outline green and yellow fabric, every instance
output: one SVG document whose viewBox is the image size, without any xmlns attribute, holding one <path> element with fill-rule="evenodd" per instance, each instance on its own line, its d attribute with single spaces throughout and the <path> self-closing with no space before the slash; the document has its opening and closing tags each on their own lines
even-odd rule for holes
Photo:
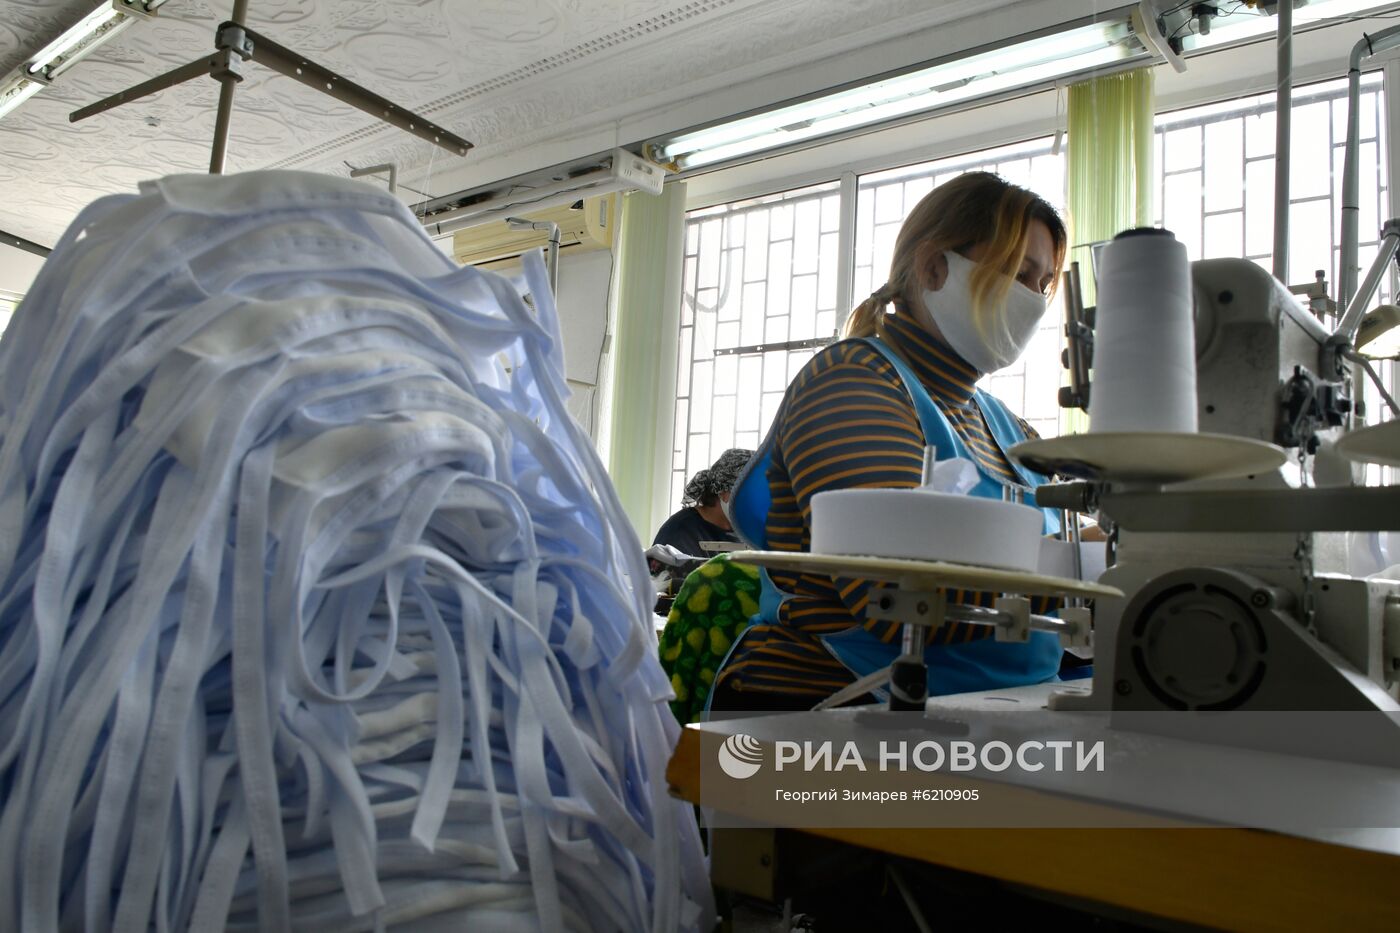
<svg viewBox="0 0 1400 933">
<path fill-rule="evenodd" d="M 702 565 L 687 577 L 676 597 L 661 636 L 660 655 L 663 668 L 670 678 L 676 697 L 670 706 L 681 724 L 697 721 L 701 717 L 718 668 L 726 656 L 735 637 L 749 625 L 751 617 L 759 612 L 760 573 L 756 567 L 730 561 L 727 554 L 721 554 Z"/>
</svg>

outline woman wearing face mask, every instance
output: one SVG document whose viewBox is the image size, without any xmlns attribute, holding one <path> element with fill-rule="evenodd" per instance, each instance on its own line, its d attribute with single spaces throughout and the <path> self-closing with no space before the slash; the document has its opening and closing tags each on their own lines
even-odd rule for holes
<svg viewBox="0 0 1400 933">
<path fill-rule="evenodd" d="M 977 464 L 980 481 L 970 494 L 1001 499 L 1003 485 L 1036 486 L 1047 479 L 1010 461 L 1004 450 L 1033 433 L 1005 405 L 973 387 L 980 377 L 1014 363 L 1034 334 L 1064 259 L 1067 233 L 1059 216 L 1042 198 L 989 173 L 967 173 L 933 190 L 913 209 L 897 237 L 889 280 L 851 313 L 844 339 L 819 352 L 791 384 L 768 437 L 734 490 L 730 513 L 739 534 L 753 547 L 796 551 L 810 549 L 810 498 L 821 491 L 859 487 L 910 488 L 920 485 L 924 446 L 934 444 L 939 460 L 958 455 Z M 765 582 L 762 609 L 726 658 L 712 692 L 712 710 L 805 709 L 891 662 L 899 652 L 898 624 L 865 619 L 870 582 L 773 571 Z M 992 628 L 955 623 L 930 631 L 925 654 L 932 693 L 945 694 L 1041 682 L 1054 678 L 1062 653 L 1055 637 L 1038 632 L 1025 644 L 994 641 Z M 993 594 L 953 593 L 954 602 L 990 605 Z M 929 529 L 930 534 L 958 534 L 951 529 Z M 1047 533 L 1058 528 L 1047 512 Z"/>
</svg>

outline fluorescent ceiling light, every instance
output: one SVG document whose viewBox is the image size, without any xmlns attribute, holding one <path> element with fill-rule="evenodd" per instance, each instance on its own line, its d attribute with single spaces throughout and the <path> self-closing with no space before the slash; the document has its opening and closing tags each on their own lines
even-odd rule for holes
<svg viewBox="0 0 1400 933">
<path fill-rule="evenodd" d="M 95 9 L 34 56 L 25 66 L 27 73 L 47 78 L 55 77 L 73 63 L 130 25 L 135 15 L 122 0 L 111 0 Z"/>
<path fill-rule="evenodd" d="M 1145 51 L 1126 22 L 1115 22 L 1079 27 L 916 71 L 667 139 L 652 146 L 659 158 L 675 162 L 682 168 L 692 168 L 843 131 L 878 123 L 1124 61 Z"/>
<path fill-rule="evenodd" d="M 0 82 L 0 118 L 15 109 L 74 64 L 127 27 L 137 19 L 151 16 L 166 0 L 106 0 Z"/>
<path fill-rule="evenodd" d="M 1201 20 L 1190 15 L 1191 10 L 1183 9 L 1184 18 L 1175 16 L 1163 23 L 1167 36 L 1178 39 L 1182 52 L 1201 50 L 1277 33 L 1277 17 L 1260 9 L 1238 3 L 1223 14 L 1209 18 L 1208 33 L 1198 34 Z M 1313 0 L 1303 5 L 1295 4 L 1293 23 L 1295 30 L 1322 21 L 1341 17 L 1362 16 L 1395 8 L 1395 3 L 1379 3 L 1374 0 Z"/>
<path fill-rule="evenodd" d="M 19 106 L 43 88 L 45 84 L 18 73 L 13 74 L 0 85 L 0 118 Z"/>
</svg>

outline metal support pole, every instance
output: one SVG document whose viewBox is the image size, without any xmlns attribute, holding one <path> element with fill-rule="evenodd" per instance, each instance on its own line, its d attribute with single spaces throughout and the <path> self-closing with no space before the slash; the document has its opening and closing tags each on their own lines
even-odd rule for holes
<svg viewBox="0 0 1400 933">
<path fill-rule="evenodd" d="M 1392 59 L 1385 64 L 1383 71 L 1384 108 L 1382 136 L 1384 143 L 1382 147 L 1385 153 L 1387 177 L 1400 179 L 1400 150 L 1395 145 L 1400 142 L 1400 60 Z M 1388 189 L 1387 208 L 1382 215 L 1388 218 L 1400 218 L 1400 185 L 1390 185 Z"/>
<path fill-rule="evenodd" d="M 356 169 L 352 168 L 350 172 L 350 178 L 358 178 L 370 175 L 383 174 L 388 174 L 388 189 L 391 194 L 397 194 L 397 168 L 396 163 L 385 163 Z"/>
<path fill-rule="evenodd" d="M 1088 326 L 1082 300 L 1082 285 L 1078 262 L 1073 262 L 1063 274 L 1062 286 L 1065 302 L 1065 326 L 1066 346 L 1063 358 L 1063 363 L 1069 374 L 1070 385 L 1059 388 L 1058 401 L 1060 407 L 1065 408 L 1077 407 L 1087 412 L 1089 405 L 1089 376 L 1092 348 L 1092 331 Z"/>
<path fill-rule="evenodd" d="M 1365 314 L 1400 246 L 1400 218 L 1386 222 L 1376 257 L 1363 282 L 1346 307 L 1335 334 L 1349 342 L 1354 339 L 1362 318 Z"/>
<path fill-rule="evenodd" d="M 911 655 L 915 654 L 919 643 L 919 626 L 912 623 L 905 623 L 902 628 L 901 633 L 901 649 L 903 654 L 907 655 Z"/>
<path fill-rule="evenodd" d="M 548 231 L 548 239 L 546 253 L 546 265 L 552 294 L 557 297 L 558 291 L 558 258 L 561 232 L 558 224 L 551 221 L 532 221 L 524 218 L 510 217 L 505 220 L 512 229 L 526 229 Z"/>
<path fill-rule="evenodd" d="M 1337 329 L 1325 344 L 1322 365 L 1324 374 L 1330 379 L 1349 379 L 1353 398 L 1357 400 L 1364 398 L 1364 386 L 1368 374 L 1365 368 L 1353 358 L 1352 347 L 1361 321 L 1382 280 L 1400 249 L 1400 219 L 1392 219 L 1385 222 L 1376 257 L 1363 282 L 1344 309 L 1339 305 L 1341 316 Z M 1355 403 L 1346 415 L 1345 427 L 1353 431 L 1366 423 L 1363 406 Z"/>
<path fill-rule="evenodd" d="M 557 298 L 558 294 L 558 272 L 559 268 L 560 230 L 558 223 L 551 223 L 546 257 L 546 261 L 550 287 L 552 295 Z"/>
<path fill-rule="evenodd" d="M 932 594 L 925 594 L 914 610 L 921 624 L 904 621 L 901 632 L 901 655 L 891 663 L 890 672 L 888 710 L 893 711 L 923 711 L 927 697 L 927 668 L 924 657 L 924 634 L 921 625 L 937 628 L 944 623 L 948 607 L 947 590 L 939 589 Z M 923 452 L 922 485 L 926 487 L 932 483 L 937 456 L 935 445 L 926 445 Z"/>
<path fill-rule="evenodd" d="M 1341 308 L 1349 305 L 1354 293 L 1358 275 L 1359 211 L 1358 177 L 1359 173 L 1359 107 L 1361 67 L 1362 60 L 1400 45 L 1400 26 L 1393 26 L 1372 35 L 1366 35 L 1354 45 L 1349 57 L 1348 80 L 1348 120 L 1343 172 L 1340 259 L 1337 305 Z"/>
<path fill-rule="evenodd" d="M 1071 562 L 1072 572 L 1075 579 L 1082 580 L 1084 575 L 1082 548 L 1082 536 L 1078 513 L 1067 510 L 1061 510 L 1062 527 L 1064 531 L 1064 540 L 1068 542 L 1072 549 L 1072 558 Z M 1084 606 L 1084 600 L 1074 597 L 1068 600 L 1068 605 L 1075 606 Z"/>
<path fill-rule="evenodd" d="M 220 92 L 218 101 L 214 135 L 211 151 L 210 174 L 220 174 L 224 173 L 235 85 L 240 81 L 237 75 L 224 72 L 213 75 L 220 84 Z M 249 0 L 234 0 L 231 21 L 239 26 L 245 25 Z"/>
<path fill-rule="evenodd" d="M 1284 0 L 1278 4 L 1276 113 L 1275 198 L 1272 271 L 1275 278 L 1286 285 L 1288 281 L 1288 258 L 1290 191 L 1293 0 Z"/>
<path fill-rule="evenodd" d="M 1358 274 L 1359 226 L 1358 162 L 1359 150 L 1359 115 L 1360 61 L 1368 45 L 1364 38 L 1353 48 L 1350 58 L 1348 97 L 1348 121 L 1344 155 L 1338 279 L 1337 308 L 1346 308 L 1354 293 Z"/>
<path fill-rule="evenodd" d="M 888 710 L 893 711 L 923 711 L 928 694 L 927 671 L 923 649 L 923 626 L 937 628 L 945 623 L 947 610 L 947 591 L 939 588 L 926 602 L 921 601 L 916 610 L 923 616 L 922 624 L 906 623 L 902 626 L 901 654 L 890 666 L 889 696 Z"/>
<path fill-rule="evenodd" d="M 234 75 L 226 75 L 216 77 L 220 84 L 220 91 L 211 153 L 210 174 L 222 174 L 224 170 L 233 101 L 234 89 L 239 80 Z"/>
<path fill-rule="evenodd" d="M 840 177 L 839 190 L 839 209 L 841 217 L 838 230 L 837 265 L 837 314 L 835 334 L 841 333 L 855 304 L 854 289 L 856 206 L 858 195 L 857 176 L 852 172 L 843 172 Z"/>
</svg>

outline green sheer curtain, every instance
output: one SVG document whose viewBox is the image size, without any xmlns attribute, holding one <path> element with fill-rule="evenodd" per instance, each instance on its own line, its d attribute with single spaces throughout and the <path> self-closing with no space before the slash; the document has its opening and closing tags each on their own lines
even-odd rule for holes
<svg viewBox="0 0 1400 933">
<path fill-rule="evenodd" d="M 1093 303 L 1094 293 L 1088 244 L 1108 239 L 1127 227 L 1151 224 L 1154 218 L 1153 162 L 1154 144 L 1154 95 L 1152 70 L 1147 68 L 1092 79 L 1068 88 L 1068 203 L 1071 261 L 1079 261 L 1083 277 L 1086 303 Z"/>
<path fill-rule="evenodd" d="M 1068 143 L 1067 194 L 1070 252 L 1068 262 L 1079 262 L 1086 307 L 1096 301 L 1089 245 L 1109 238 L 1129 227 L 1150 225 L 1154 218 L 1153 158 L 1154 150 L 1154 86 L 1152 69 L 1147 68 L 1095 78 L 1069 87 L 1068 94 Z M 1087 415 L 1077 409 L 1065 410 L 1061 428 L 1070 433 L 1087 430 Z"/>
<path fill-rule="evenodd" d="M 608 446 L 609 471 L 624 508 L 639 537 L 647 544 L 667 512 L 674 412 L 684 238 L 685 183 L 668 183 L 660 196 L 637 192 L 624 195 L 618 254 L 617 304 L 613 332 L 611 406 Z"/>
</svg>

